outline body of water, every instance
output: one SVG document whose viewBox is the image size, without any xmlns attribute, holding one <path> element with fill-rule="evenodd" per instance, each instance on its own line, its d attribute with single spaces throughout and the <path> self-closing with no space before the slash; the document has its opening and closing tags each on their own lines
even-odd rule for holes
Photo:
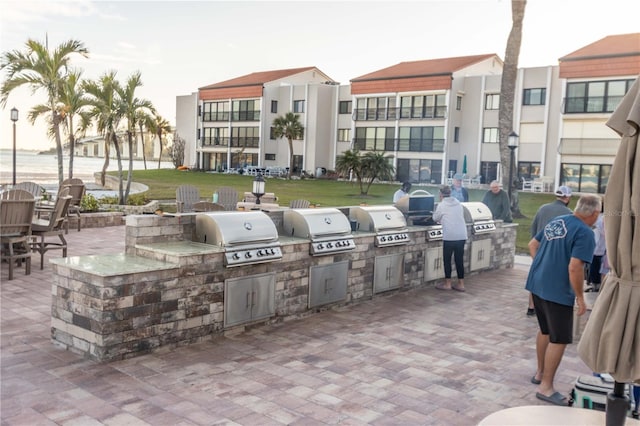
<svg viewBox="0 0 640 426">
<path fill-rule="evenodd" d="M 55 155 L 41 154 L 31 151 L 16 151 L 16 182 L 31 181 L 44 185 L 58 183 L 58 163 Z M 102 170 L 104 159 L 92 157 L 80 157 L 74 156 L 73 177 L 81 179 L 86 182 L 94 182 L 94 173 Z M 0 184 L 11 184 L 13 177 L 13 151 L 2 149 L 0 153 Z M 63 164 L 64 178 L 68 177 L 69 158 L 65 155 Z M 140 160 L 134 160 L 133 165 L 134 170 L 144 170 L 144 162 Z M 117 171 L 117 159 L 111 158 L 108 171 Z M 158 160 L 152 161 L 147 160 L 147 169 L 158 169 Z M 160 162 L 160 168 L 175 168 L 171 162 Z M 123 160 L 123 171 L 128 170 L 128 160 Z"/>
</svg>

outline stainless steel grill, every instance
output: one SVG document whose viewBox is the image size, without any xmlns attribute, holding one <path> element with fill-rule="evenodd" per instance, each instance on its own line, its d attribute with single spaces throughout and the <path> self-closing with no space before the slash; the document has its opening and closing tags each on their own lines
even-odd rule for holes
<svg viewBox="0 0 640 426">
<path fill-rule="evenodd" d="M 229 267 L 274 261 L 282 258 L 281 246 L 278 240 L 277 230 L 272 220 L 264 213 L 260 211 L 252 211 L 248 212 L 218 212 L 200 213 L 196 215 L 196 242 L 217 245 L 225 250 L 225 265 Z"/>
<path fill-rule="evenodd" d="M 351 233 L 351 228 L 350 223 L 346 215 L 339 210 L 334 208 L 310 208 L 306 209 L 292 209 L 283 211 L 283 227 L 285 235 L 309 239 L 311 240 L 310 249 L 310 255 L 317 256 L 331 254 L 349 251 L 355 249 L 355 242 Z"/>
<path fill-rule="evenodd" d="M 483 202 L 465 202 L 460 204 L 462 204 L 465 218 L 465 222 L 472 224 L 473 234 L 479 234 L 494 232 L 496 228 L 491 211 Z"/>
<path fill-rule="evenodd" d="M 435 203 L 434 196 L 425 190 L 417 190 L 400 199 L 396 204 L 395 207 L 403 213 L 409 223 L 416 225 L 428 225 L 432 224 L 432 215 L 435 208 Z"/>
<path fill-rule="evenodd" d="M 359 206 L 350 209 L 350 217 L 356 219 L 358 230 L 363 231 L 376 232 L 375 245 L 381 247 L 406 244 L 410 242 L 406 221 L 404 216 L 401 211 L 392 206 Z"/>
</svg>

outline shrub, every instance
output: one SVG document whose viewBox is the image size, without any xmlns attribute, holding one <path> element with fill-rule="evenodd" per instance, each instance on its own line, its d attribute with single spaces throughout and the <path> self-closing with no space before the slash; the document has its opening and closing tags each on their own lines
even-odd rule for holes
<svg viewBox="0 0 640 426">
<path fill-rule="evenodd" d="M 133 194 L 128 197 L 127 205 L 138 206 L 147 204 L 150 200 L 143 194 Z M 104 196 L 100 198 L 100 204 L 104 204 L 117 205 L 119 204 L 119 198 L 116 196 Z"/>
<path fill-rule="evenodd" d="M 86 212 L 95 212 L 99 210 L 100 205 L 98 201 L 92 194 L 88 193 L 83 196 L 80 206 L 81 207 L 81 211 Z"/>
</svg>

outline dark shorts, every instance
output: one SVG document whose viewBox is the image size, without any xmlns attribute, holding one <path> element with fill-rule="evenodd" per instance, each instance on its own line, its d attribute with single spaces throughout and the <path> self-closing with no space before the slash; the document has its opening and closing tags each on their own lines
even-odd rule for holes
<svg viewBox="0 0 640 426">
<path fill-rule="evenodd" d="M 573 306 L 564 305 L 542 299 L 533 294 L 533 301 L 540 330 L 543 335 L 549 335 L 549 340 L 551 343 L 564 344 L 571 344 L 573 335 L 573 322 L 574 310 Z"/>
</svg>

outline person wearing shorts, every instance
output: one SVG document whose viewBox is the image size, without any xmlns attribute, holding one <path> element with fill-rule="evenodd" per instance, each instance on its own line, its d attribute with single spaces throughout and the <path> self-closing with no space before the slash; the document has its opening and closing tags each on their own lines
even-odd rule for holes
<svg viewBox="0 0 640 426">
<path fill-rule="evenodd" d="M 580 197 L 573 213 L 553 218 L 529 243 L 529 250 L 533 259 L 525 287 L 533 296 L 534 307 L 539 327 L 536 339 L 537 371 L 530 381 L 539 386 L 536 395 L 538 399 L 558 405 L 567 405 L 567 398 L 554 389 L 554 378 L 563 356 L 567 344 L 572 343 L 573 316 L 574 304 L 577 304 L 577 315 L 583 315 L 586 311 L 583 289 L 585 274 L 585 264 L 591 261 L 595 246 L 595 242 L 591 228 L 599 216 L 601 207 L 601 199 L 598 195 L 588 194 Z"/>
</svg>

